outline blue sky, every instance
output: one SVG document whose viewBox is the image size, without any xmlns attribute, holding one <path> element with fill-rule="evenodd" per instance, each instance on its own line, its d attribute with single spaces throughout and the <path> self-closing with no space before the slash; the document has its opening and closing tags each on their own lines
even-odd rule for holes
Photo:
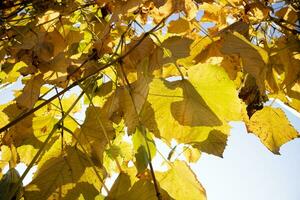
<svg viewBox="0 0 300 200">
<path fill-rule="evenodd" d="M 239 122 L 235 122 L 229 138 L 227 147 L 225 150 L 223 159 L 208 155 L 204 153 L 198 163 L 191 165 L 207 192 L 208 200 L 300 200 L 300 192 L 299 188 L 300 182 L 300 156 L 299 152 L 300 148 L 300 140 L 294 140 L 282 146 L 279 156 L 272 153 L 262 144 L 256 136 L 247 133 L 244 124 Z M 298 125 L 300 124 L 298 118 Z M 298 130 L 300 130 L 299 125 Z"/>
</svg>

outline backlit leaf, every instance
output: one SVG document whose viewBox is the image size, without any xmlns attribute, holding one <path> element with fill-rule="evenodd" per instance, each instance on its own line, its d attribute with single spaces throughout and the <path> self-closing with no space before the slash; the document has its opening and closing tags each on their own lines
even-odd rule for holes
<svg viewBox="0 0 300 200">
<path fill-rule="evenodd" d="M 152 158 L 154 157 L 156 153 L 156 149 L 152 134 L 143 127 L 137 127 L 136 132 L 133 134 L 132 139 L 136 161 L 136 165 L 138 172 L 139 173 L 143 172 L 147 167 Z"/>
<path fill-rule="evenodd" d="M 265 79 L 268 61 L 269 59 L 268 54 L 265 50 L 260 47 L 256 46 L 251 43 L 244 37 L 238 33 L 236 32 L 232 33 L 230 32 L 226 32 L 222 34 L 222 37 L 224 41 L 222 46 L 221 51 L 226 54 L 236 54 L 240 56 L 242 60 L 244 70 L 249 73 L 255 78 L 261 92 L 265 91 L 264 81 Z"/>
<path fill-rule="evenodd" d="M 177 161 L 172 164 L 170 170 L 164 173 L 157 173 L 157 177 L 160 187 L 166 191 L 167 191 L 171 198 L 176 199 L 180 199 L 201 200 L 205 200 L 206 198 L 206 194 L 205 190 L 202 186 L 197 179 L 195 175 L 187 165 L 185 162 L 181 161 Z"/>
<path fill-rule="evenodd" d="M 21 95 L 17 97 L 16 101 L 19 107 L 20 106 L 29 109 L 33 108 L 33 107 L 38 99 L 40 92 L 40 88 L 43 84 L 44 83 L 43 76 L 44 75 L 40 74 L 39 75 L 32 77 L 26 84 Z"/>
<path fill-rule="evenodd" d="M 77 149 L 73 147 L 67 147 L 65 154 L 61 155 L 62 156 L 52 158 L 47 161 L 41 166 L 39 166 L 36 174 L 34 175 L 33 180 L 25 189 L 25 197 L 31 199 L 61 199 L 59 198 L 72 199 L 71 197 L 78 198 L 79 194 L 83 195 L 85 199 L 89 199 L 94 197 L 98 194 L 101 183 L 97 178 L 91 164 L 86 157 L 87 156 Z M 99 169 L 98 173 L 101 174 Z"/>
<path fill-rule="evenodd" d="M 279 148 L 284 144 L 289 141 L 299 137 L 297 131 L 293 128 L 283 112 L 280 108 L 264 107 L 261 111 L 257 111 L 246 124 L 248 131 L 254 134 L 259 137 L 262 143 L 271 151 L 275 154 L 279 154 Z"/>
</svg>

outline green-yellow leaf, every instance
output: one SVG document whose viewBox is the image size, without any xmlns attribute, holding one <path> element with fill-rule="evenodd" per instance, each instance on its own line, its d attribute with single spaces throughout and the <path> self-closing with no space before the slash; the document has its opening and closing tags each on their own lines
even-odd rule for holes
<svg viewBox="0 0 300 200">
<path fill-rule="evenodd" d="M 135 153 L 136 160 L 135 164 L 139 174 L 140 173 L 144 171 L 147 167 L 152 158 L 154 157 L 156 153 L 156 149 L 152 134 L 143 127 L 142 126 L 138 126 L 135 133 L 133 134 L 132 139 L 134 149 Z"/>
<path fill-rule="evenodd" d="M 144 124 L 159 137 L 161 137 L 169 141 L 174 138 L 180 142 L 187 143 L 195 141 L 202 141 L 207 138 L 210 126 L 218 126 L 222 124 L 218 117 L 214 114 L 203 99 L 197 92 L 188 80 L 184 80 L 172 82 L 165 81 L 158 79 L 154 79 L 150 85 L 150 89 L 147 102 L 142 113 Z"/>
<path fill-rule="evenodd" d="M 241 111 L 242 109 L 241 102 L 238 96 L 234 83 L 228 76 L 224 69 L 221 66 L 208 64 L 199 64 L 190 68 L 188 71 L 189 80 L 194 86 L 196 90 L 206 103 L 213 112 L 221 119 L 227 122 L 241 119 Z"/>
</svg>

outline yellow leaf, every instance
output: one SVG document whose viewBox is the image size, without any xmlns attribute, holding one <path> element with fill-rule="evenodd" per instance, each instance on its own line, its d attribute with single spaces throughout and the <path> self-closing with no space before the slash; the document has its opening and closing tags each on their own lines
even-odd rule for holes
<svg viewBox="0 0 300 200">
<path fill-rule="evenodd" d="M 44 73 L 49 71 L 54 72 L 58 72 L 65 73 L 67 72 L 67 68 L 70 66 L 71 62 L 71 60 L 70 59 L 66 57 L 65 53 L 59 53 L 59 54 L 50 60 L 48 61 L 50 62 L 41 63 L 40 67 L 38 68 Z"/>
<path fill-rule="evenodd" d="M 218 126 L 223 124 L 216 115 L 212 111 L 190 82 L 186 80 L 171 82 L 163 81 L 155 78 L 150 85 L 149 95 L 147 99 L 149 103 L 146 103 L 145 108 L 142 112 L 143 119 L 143 123 L 147 125 L 150 130 L 155 132 L 159 136 L 169 141 L 173 138 L 180 142 L 187 143 L 194 141 L 204 141 L 207 137 L 207 130 L 211 126 Z"/>
<path fill-rule="evenodd" d="M 110 119 L 114 117 L 120 117 L 120 116 L 124 117 L 124 122 L 128 129 L 128 133 L 130 134 L 135 132 L 136 127 L 139 123 L 139 114 L 145 102 L 148 91 L 148 83 L 146 79 L 140 77 L 139 79 L 130 85 L 130 94 L 127 88 L 123 87 L 118 87 L 111 95 L 107 100 L 104 105 L 102 109 Z"/>
<path fill-rule="evenodd" d="M 215 155 L 221 157 L 223 157 L 223 153 L 225 149 L 227 141 L 228 134 L 225 134 L 230 131 L 229 126 L 226 132 L 225 130 L 224 133 L 222 131 L 216 130 L 212 130 L 209 134 L 208 138 L 204 141 L 199 143 L 197 143 L 193 146 L 195 147 L 202 151 L 206 153 Z"/>
<path fill-rule="evenodd" d="M 212 111 L 221 119 L 227 122 L 241 119 L 241 112 L 242 108 L 240 99 L 239 98 L 233 81 L 230 80 L 226 72 L 221 66 L 208 64 L 199 64 L 189 68 L 188 73 L 189 79 L 199 94 L 207 104 Z"/>
<path fill-rule="evenodd" d="M 171 33 L 184 33 L 189 31 L 190 27 L 190 22 L 185 19 L 181 18 L 177 19 L 179 20 L 171 21 L 168 26 L 168 31 Z"/>
<path fill-rule="evenodd" d="M 19 72 L 21 68 L 28 66 L 22 61 L 16 63 L 15 64 L 8 62 L 5 64 L 9 67 L 7 68 L 11 68 L 11 70 L 7 72 L 3 71 L 5 70 L 0 70 L 0 82 L 3 83 L 11 83 L 16 81 L 20 76 L 20 72 Z M 6 68 L 6 66 L 4 65 L 1 67 Z"/>
<path fill-rule="evenodd" d="M 13 126 L 6 132 L 5 133 L 2 139 L 3 144 L 10 146 L 12 144 L 17 147 L 20 145 L 22 145 L 24 140 L 31 136 L 33 131 L 32 126 L 32 120 L 34 116 L 35 115 L 30 115 L 24 119 Z M 6 115 L 9 120 L 10 121 L 14 119 L 25 111 L 25 110 L 20 108 L 15 104 L 10 104 L 4 108 L 2 112 Z"/>
<path fill-rule="evenodd" d="M 156 149 L 152 134 L 147 130 L 145 129 L 146 128 L 141 126 L 136 128 L 136 132 L 133 134 L 132 139 L 133 145 L 135 152 L 136 162 L 135 162 L 138 173 L 140 173 L 144 171 L 148 166 L 148 165 L 151 160 L 149 159 L 154 157 L 156 153 Z M 149 151 L 148 149 L 149 146 Z"/>
<path fill-rule="evenodd" d="M 282 65 L 283 65 L 285 73 L 285 77 L 283 83 L 285 85 L 289 88 L 293 86 L 296 81 L 297 81 L 300 74 L 300 57 L 299 59 L 300 53 L 300 48 L 299 41 L 297 38 L 293 37 L 281 37 L 280 39 L 276 41 L 276 44 L 278 49 L 275 49 L 279 52 L 275 55 L 275 59 L 276 57 L 278 62 L 278 59 Z"/>
<path fill-rule="evenodd" d="M 9 162 L 9 161 L 11 158 L 11 151 L 9 147 L 5 145 L 2 145 L 1 148 L 1 163 L 4 162 Z"/>
<path fill-rule="evenodd" d="M 108 200 L 138 200 L 157 200 L 155 189 L 153 184 L 150 180 L 146 178 L 146 180 L 142 179 L 139 180 L 136 176 L 136 172 L 134 169 L 130 168 L 125 172 L 121 172 L 116 180 L 113 185 L 108 195 L 105 199 Z M 172 200 L 172 199 L 164 190 L 160 188 L 160 193 L 162 200 Z"/>
<path fill-rule="evenodd" d="M 175 161 L 172 165 L 169 171 L 162 173 L 157 173 L 156 176 L 160 186 L 163 189 L 169 194 L 171 198 L 176 199 L 202 200 L 206 200 L 206 194 L 205 190 L 197 179 L 196 176 L 188 166 L 185 162 L 179 161 Z"/>
<path fill-rule="evenodd" d="M 204 14 L 202 18 L 201 17 L 201 21 L 217 21 L 217 22 L 219 21 L 219 17 L 221 17 L 220 12 L 221 14 L 222 7 L 220 5 L 216 4 L 212 4 L 204 2 L 203 4 L 199 6 L 199 9 L 204 11 Z"/>
<path fill-rule="evenodd" d="M 269 13 L 271 10 L 270 8 L 266 6 L 262 3 L 261 2 L 257 2 L 255 3 L 251 3 L 247 5 L 248 8 L 250 13 L 246 13 L 250 15 L 249 16 L 250 20 L 254 21 L 258 21 L 258 22 L 263 20 L 269 17 Z"/>
<path fill-rule="evenodd" d="M 222 34 L 223 41 L 224 40 L 222 45 L 221 52 L 225 53 L 226 54 L 236 54 L 240 56 L 242 60 L 243 67 L 246 72 L 251 74 L 256 80 L 257 85 L 258 85 L 261 92 L 264 92 L 265 88 L 265 87 L 264 83 L 267 69 L 266 65 L 268 64 L 269 57 L 267 52 L 263 49 L 249 42 L 245 37 L 240 34 L 236 32 L 232 33 L 230 32 L 226 32 Z"/>
<path fill-rule="evenodd" d="M 33 108 L 39 97 L 40 91 L 40 89 L 44 82 L 42 73 L 41 75 L 40 73 L 39 75 L 33 76 L 26 84 L 21 95 L 16 98 L 17 105 L 22 107 L 25 108 L 29 109 Z"/>
<path fill-rule="evenodd" d="M 289 141 L 299 137 L 296 130 L 292 127 L 285 114 L 280 108 L 264 107 L 263 109 L 254 113 L 250 120 L 246 121 L 246 125 L 249 132 L 251 132 L 260 138 L 261 142 L 271 151 L 275 154 L 279 154 L 279 148 L 284 144 Z"/>
<path fill-rule="evenodd" d="M 152 14 L 154 18 L 154 21 L 157 22 L 161 21 L 164 17 L 166 17 L 172 13 L 180 12 L 184 12 L 186 14 L 187 20 L 191 20 L 196 17 L 196 16 L 198 9 L 196 4 L 191 0 L 175 0 L 177 1 L 171 0 L 168 0 L 160 2 L 155 2 L 158 8 L 154 9 L 154 11 L 152 11 Z"/>
<path fill-rule="evenodd" d="M 54 27 L 53 29 L 53 24 L 55 24 L 55 22 L 59 20 L 60 13 L 56 11 L 50 10 L 46 12 L 45 12 L 43 16 L 39 18 L 38 17 L 38 21 L 37 25 L 42 25 L 42 26 L 45 30 L 51 32 L 49 31 L 53 31 Z"/>
<path fill-rule="evenodd" d="M 188 38 L 179 36 L 173 36 L 175 37 L 170 37 L 163 41 L 163 43 L 156 50 L 151 57 L 149 61 L 149 68 L 151 71 L 155 70 L 159 72 L 163 71 L 162 72 L 162 77 L 165 76 L 169 75 L 167 71 L 171 71 L 165 68 L 171 68 L 175 69 L 176 67 L 176 63 L 179 67 L 179 65 L 184 65 L 189 64 L 186 60 L 190 55 L 192 40 Z M 181 75 L 175 70 L 171 70 L 177 74 L 170 74 L 170 76 L 173 75 Z"/>
<path fill-rule="evenodd" d="M 101 176 L 102 176 L 100 168 L 90 166 L 93 164 L 88 161 L 87 156 L 90 156 L 83 153 L 74 147 L 68 146 L 65 150 L 65 154 L 61 155 L 58 155 L 58 157 L 53 157 L 46 161 L 42 165 L 38 165 L 38 169 L 36 173 L 33 178 L 32 182 L 26 186 L 24 196 L 29 199 L 35 200 L 36 199 L 59 199 L 63 198 L 70 199 L 76 199 L 82 194 L 85 199 L 92 199 L 99 194 L 99 190 L 102 184 L 100 180 L 97 177 L 94 170 L 96 169 Z"/>
<path fill-rule="evenodd" d="M 34 48 L 34 50 L 39 59 L 40 59 L 47 62 L 51 60 L 52 58 L 56 56 L 60 53 L 63 52 L 66 46 L 65 40 L 64 39 L 57 29 L 53 30 L 55 31 L 45 33 L 44 36 L 41 37 L 39 42 Z"/>
<path fill-rule="evenodd" d="M 88 153 L 92 153 L 97 156 L 96 157 L 97 160 L 102 160 L 103 152 L 105 149 L 105 147 L 108 143 L 114 136 L 114 131 L 112 123 L 107 117 L 103 111 L 98 107 L 93 107 L 92 105 L 86 109 L 86 116 L 85 120 L 80 129 L 77 135 L 78 138 L 80 143 L 90 152 Z"/>
<path fill-rule="evenodd" d="M 184 154 L 188 162 L 191 163 L 191 162 L 194 163 L 198 161 L 201 155 L 201 152 L 197 149 L 192 147 L 188 147 L 186 148 L 188 149 L 184 150 Z"/>
<path fill-rule="evenodd" d="M 9 147 L 5 145 L 1 145 L 0 152 L 1 150 L 0 155 L 0 180 L 2 177 L 2 172 L 4 167 L 8 165 L 11 158 L 12 157 L 10 148 Z"/>
<path fill-rule="evenodd" d="M 129 55 L 130 56 L 125 57 L 124 62 L 124 66 L 126 71 L 138 70 L 137 69 L 137 67 L 140 62 L 146 57 L 150 56 L 153 52 L 155 49 L 155 44 L 151 38 L 147 37 L 146 39 L 142 41 L 140 45 L 135 48 Z M 139 42 L 139 39 L 136 40 L 138 41 L 134 41 L 129 44 L 127 48 L 130 49 L 134 46 Z"/>
<path fill-rule="evenodd" d="M 188 71 L 189 80 L 184 80 L 171 82 L 155 79 L 151 82 L 147 101 L 141 114 L 143 123 L 151 131 L 155 133 L 157 137 L 161 137 L 169 141 L 173 138 L 182 143 L 201 142 L 205 140 L 208 136 L 210 131 L 217 127 L 218 130 L 226 130 L 227 122 L 231 120 L 241 120 L 241 104 L 236 91 L 234 83 L 228 77 L 226 73 L 221 67 L 207 64 L 199 64 L 190 68 Z"/>
</svg>

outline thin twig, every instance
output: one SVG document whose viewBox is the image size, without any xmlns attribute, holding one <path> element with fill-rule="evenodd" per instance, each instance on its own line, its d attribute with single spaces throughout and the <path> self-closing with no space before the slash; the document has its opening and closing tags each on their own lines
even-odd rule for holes
<svg viewBox="0 0 300 200">
<path fill-rule="evenodd" d="M 62 118 L 63 117 L 65 113 L 64 112 L 63 106 L 61 101 L 62 99 L 62 97 L 58 96 L 57 98 L 59 102 L 61 114 Z M 64 131 L 65 130 L 61 129 L 61 150 L 63 153 L 63 143 Z M 64 127 L 64 121 L 63 119 L 60 125 L 63 127 Z M 55 87 L 56 93 L 58 93 L 58 91 L 57 87 Z"/>
</svg>

